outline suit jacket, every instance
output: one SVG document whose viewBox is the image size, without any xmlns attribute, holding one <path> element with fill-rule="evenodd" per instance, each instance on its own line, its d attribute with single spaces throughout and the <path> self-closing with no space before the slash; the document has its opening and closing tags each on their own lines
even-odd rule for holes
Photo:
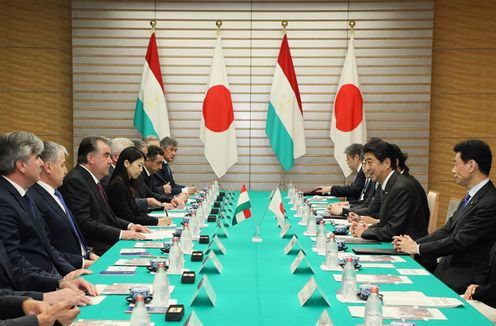
<svg viewBox="0 0 496 326">
<path fill-rule="evenodd" d="M 433 258 L 442 257 L 433 272 L 436 276 L 458 293 L 463 293 L 468 285 L 474 282 L 474 278 L 486 268 L 489 260 L 489 252 L 495 241 L 496 227 L 496 190 L 491 180 L 479 190 L 464 208 L 462 201 L 453 215 L 444 226 L 417 241 L 421 258 Z"/>
<path fill-rule="evenodd" d="M 0 243 L 0 296 L 5 294 L 16 295 L 22 295 L 31 297 L 37 300 L 42 300 L 43 296 L 42 292 L 47 292 L 56 290 L 59 284 L 60 275 L 59 277 L 52 275 L 44 275 L 36 271 L 13 266 L 10 262 L 6 251 L 1 241 Z"/>
<path fill-rule="evenodd" d="M 390 242 L 394 235 L 406 234 L 410 235 L 413 239 L 417 239 L 427 234 L 428 220 L 424 215 L 425 211 L 421 203 L 421 196 L 409 178 L 400 174 L 395 170 L 387 182 L 382 198 L 379 223 L 372 225 L 362 233 L 362 238 Z M 378 189 L 379 193 L 382 188 Z"/>
<path fill-rule="evenodd" d="M 156 199 L 161 202 L 166 202 L 170 203 L 174 197 L 174 196 L 170 194 L 158 193 L 152 190 L 153 187 L 152 174 L 148 175 L 144 168 L 142 172 L 137 181 L 138 185 L 138 189 L 140 197 L 144 198 L 148 198 L 152 197 Z"/>
<path fill-rule="evenodd" d="M 125 183 L 119 176 L 112 178 L 107 188 L 107 195 L 108 201 L 112 209 L 119 217 L 131 222 L 144 225 L 158 225 L 158 219 L 147 215 L 140 210 L 137 205 L 134 197 L 128 184 Z"/>
<path fill-rule="evenodd" d="M 12 264 L 23 268 L 37 270 L 41 273 L 57 275 L 65 275 L 75 269 L 50 243 L 46 232 L 45 225 L 40 213 L 33 202 L 32 208 L 25 199 L 19 193 L 9 181 L 0 176 L 0 241 L 2 241 Z"/>
<path fill-rule="evenodd" d="M 42 215 L 48 231 L 48 235 L 51 243 L 70 264 L 78 269 L 83 267 L 83 259 L 81 249 L 81 244 L 88 253 L 88 249 L 84 243 L 80 244 L 78 237 L 84 239 L 83 235 L 79 229 L 75 220 L 71 217 L 76 229 L 74 230 L 65 212 L 55 200 L 43 187 L 36 183 L 29 189 L 28 193 L 33 199 Z"/>
<path fill-rule="evenodd" d="M 381 205 L 381 194 L 380 185 L 375 182 L 370 182 L 371 186 L 371 190 L 367 192 L 365 200 L 360 204 L 352 204 L 349 209 L 343 209 L 343 214 L 350 211 L 354 212 L 359 215 L 371 216 L 372 217 L 379 218 Z"/>
<path fill-rule="evenodd" d="M 429 224 L 430 214 L 429 206 L 428 205 L 427 196 L 424 189 L 417 179 L 412 175 L 408 172 L 406 171 L 402 174 L 410 178 L 415 187 L 416 187 L 417 191 L 421 196 L 421 203 L 424 210 L 424 214 L 427 218 L 427 225 Z"/>
<path fill-rule="evenodd" d="M 180 194 L 185 186 L 177 184 L 174 179 L 172 171 L 170 168 L 170 164 L 164 161 L 162 169 L 152 175 L 152 191 L 159 193 L 164 193 L 163 189 L 163 185 L 170 183 L 172 191 L 172 195 Z"/>
<path fill-rule="evenodd" d="M 38 326 L 38 321 L 36 315 L 25 316 L 22 306 L 23 301 L 28 297 L 7 295 L 8 296 L 0 296 L 0 326 Z"/>
<path fill-rule="evenodd" d="M 103 200 L 91 174 L 81 166 L 77 164 L 66 176 L 63 184 L 59 189 L 63 196 L 66 203 L 73 215 L 89 246 L 92 246 L 94 251 L 97 255 L 101 255 L 119 240 L 121 230 L 126 230 L 130 223 L 120 218 L 116 217 Z"/>
<path fill-rule="evenodd" d="M 492 307 L 496 307 L 496 243 L 492 248 L 490 252 L 490 258 L 489 263 L 484 271 L 479 275 L 475 277 L 474 283 L 479 285 L 474 294 L 472 295 L 473 299 L 478 300 Z"/>
<path fill-rule="evenodd" d="M 354 179 L 352 184 L 347 186 L 337 186 L 333 185 L 330 193 L 332 196 L 341 197 L 346 197 L 348 201 L 354 201 L 359 199 L 361 192 L 364 187 L 366 176 L 361 168 L 356 175 L 355 179 Z"/>
<path fill-rule="evenodd" d="M 110 181 L 111 177 L 112 176 L 115 169 L 116 168 L 112 165 L 110 165 L 109 169 L 108 174 L 101 179 L 100 182 L 106 191 L 106 189 Z"/>
</svg>

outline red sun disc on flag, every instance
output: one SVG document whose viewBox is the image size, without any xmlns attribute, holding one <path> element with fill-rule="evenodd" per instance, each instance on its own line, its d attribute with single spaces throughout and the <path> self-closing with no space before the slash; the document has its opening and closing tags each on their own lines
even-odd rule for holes
<svg viewBox="0 0 496 326">
<path fill-rule="evenodd" d="M 363 116 L 363 99 L 359 88 L 352 84 L 342 85 L 335 99 L 334 112 L 337 129 L 343 132 L 349 132 L 353 130 L 362 122 Z"/>
<path fill-rule="evenodd" d="M 216 85 L 209 89 L 203 103 L 203 115 L 206 128 L 214 132 L 223 132 L 227 130 L 233 122 L 234 118 L 231 96 L 230 92 L 224 85 Z"/>
</svg>

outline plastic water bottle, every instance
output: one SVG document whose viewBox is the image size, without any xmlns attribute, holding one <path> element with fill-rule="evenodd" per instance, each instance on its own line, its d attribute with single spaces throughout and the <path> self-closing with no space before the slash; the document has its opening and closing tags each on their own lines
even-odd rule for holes
<svg viewBox="0 0 496 326">
<path fill-rule="evenodd" d="M 337 267 L 338 263 L 338 248 L 336 243 L 334 234 L 331 233 L 329 237 L 327 238 L 326 247 L 326 253 L 325 264 L 327 268 L 333 269 Z"/>
<path fill-rule="evenodd" d="M 149 326 L 150 324 L 150 320 L 148 312 L 145 306 L 144 299 L 145 298 L 141 295 L 137 295 L 135 299 L 135 306 L 133 309 L 130 321 L 130 325 L 133 326 Z"/>
<path fill-rule="evenodd" d="M 169 281 L 167 275 L 165 271 L 165 267 L 163 262 L 159 262 L 157 266 L 157 271 L 154 278 L 153 285 L 153 295 L 152 306 L 160 306 L 164 307 L 169 305 L 169 295 L 170 297 L 169 288 Z"/>
<path fill-rule="evenodd" d="M 311 236 L 316 235 L 316 217 L 312 214 L 310 214 L 307 220 L 307 222 L 306 235 L 307 235 Z"/>
<path fill-rule="evenodd" d="M 181 273 L 183 268 L 184 261 L 183 254 L 179 245 L 179 238 L 175 237 L 174 236 L 173 243 L 169 252 L 169 272 L 175 274 Z"/>
<path fill-rule="evenodd" d="M 341 292 L 345 300 L 355 300 L 357 297 L 357 290 L 356 273 L 352 257 L 347 257 L 342 276 L 342 285 Z"/>
<path fill-rule="evenodd" d="M 373 285 L 370 289 L 370 294 L 367 300 L 365 308 L 365 326 L 383 326 L 383 306 L 382 302 L 379 297 L 379 288 Z"/>
<path fill-rule="evenodd" d="M 183 231 L 181 233 L 181 245 L 183 253 L 187 254 L 191 254 L 192 250 L 192 235 L 189 229 L 189 223 L 185 222 L 184 225 Z"/>
<path fill-rule="evenodd" d="M 198 218 L 196 214 L 196 210 L 193 210 L 189 222 L 189 228 L 193 239 L 198 239 L 200 234 Z"/>
<path fill-rule="evenodd" d="M 202 207 L 203 203 L 200 203 L 198 208 L 196 212 L 196 216 L 198 221 L 199 227 L 200 228 L 204 226 L 205 222 L 205 217 L 204 212 Z"/>
<path fill-rule="evenodd" d="M 321 253 L 325 252 L 326 246 L 326 237 L 327 231 L 324 224 L 324 220 L 320 221 L 319 227 L 317 231 L 316 244 L 316 248 L 317 252 Z"/>
</svg>

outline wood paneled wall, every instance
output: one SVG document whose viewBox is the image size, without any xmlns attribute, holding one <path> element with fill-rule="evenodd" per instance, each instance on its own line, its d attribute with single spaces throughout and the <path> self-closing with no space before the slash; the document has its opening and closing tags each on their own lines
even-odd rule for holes
<svg viewBox="0 0 496 326">
<path fill-rule="evenodd" d="M 33 132 L 44 139 L 55 141 L 64 145 L 71 152 L 73 147 L 72 98 L 72 55 L 71 0 L 48 0 L 44 1 L 26 0 L 0 1 L 0 133 L 15 130 L 24 130 Z"/>
<path fill-rule="evenodd" d="M 444 224 L 449 200 L 452 196 L 459 199 L 464 197 L 466 190 L 462 187 L 455 184 L 451 175 L 452 164 L 454 155 L 452 148 L 459 141 L 470 138 L 479 138 L 485 141 L 492 147 L 493 155 L 492 180 L 496 178 L 496 134 L 495 130 L 496 118 L 496 47 L 495 27 L 496 2 L 479 0 L 436 0 L 434 11 L 433 67 L 432 78 L 431 123 L 429 166 L 429 189 L 441 192 L 441 203 L 439 225 Z"/>
</svg>

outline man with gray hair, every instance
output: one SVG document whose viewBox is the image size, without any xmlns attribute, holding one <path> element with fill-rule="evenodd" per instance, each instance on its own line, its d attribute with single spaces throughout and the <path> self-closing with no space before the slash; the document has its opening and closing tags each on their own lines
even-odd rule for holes
<svg viewBox="0 0 496 326">
<path fill-rule="evenodd" d="M 130 139 L 126 138 L 115 138 L 111 140 L 110 150 L 111 148 L 111 153 L 110 157 L 112 162 L 111 163 L 108 173 L 100 182 L 103 186 L 106 189 L 114 170 L 118 160 L 120 154 L 125 148 L 134 146 L 134 143 Z"/>
<path fill-rule="evenodd" d="M 153 186 L 152 190 L 158 193 L 173 194 L 173 195 L 186 194 L 184 195 L 195 193 L 199 190 L 194 186 L 189 186 L 189 187 L 177 184 L 174 179 L 172 171 L 170 168 L 169 163 L 175 158 L 177 151 L 178 144 L 177 140 L 173 137 L 168 136 L 163 138 L 160 142 L 160 146 L 164 152 L 164 160 L 162 169 L 156 173 L 152 177 L 152 182 Z"/>
<path fill-rule="evenodd" d="M 16 131 L 0 135 L 0 240 L 2 244 L 1 248 L 5 247 L 5 251 L 0 251 L 0 260 L 8 259 L 12 265 L 19 267 L 28 274 L 34 272 L 45 277 L 43 281 L 49 284 L 66 280 L 76 282 L 71 286 L 96 294 L 94 286 L 81 279 L 73 279 L 86 271 L 77 270 L 64 259 L 57 250 L 52 247 L 47 238 L 45 231 L 45 226 L 39 212 L 31 198 L 27 193 L 27 189 L 40 179 L 40 169 L 43 163 L 40 157 L 43 147 L 43 142 L 32 133 Z M 11 282 L 10 278 L 0 268 L 0 284 L 5 284 Z"/>
<path fill-rule="evenodd" d="M 354 201 L 359 199 L 361 192 L 364 187 L 366 178 L 362 168 L 361 152 L 363 145 L 356 143 L 349 146 L 345 149 L 346 159 L 348 165 L 353 172 L 356 172 L 356 175 L 351 185 L 343 186 L 336 185 L 328 186 L 321 186 L 317 187 L 314 191 L 322 194 L 323 195 L 327 194 L 338 197 L 346 197 L 348 201 Z"/>
<path fill-rule="evenodd" d="M 155 146 L 160 147 L 160 143 L 159 139 L 155 136 L 148 136 L 143 139 L 147 145 L 148 146 Z"/>
<path fill-rule="evenodd" d="M 66 163 L 67 151 L 65 147 L 59 144 L 49 141 L 44 141 L 44 149 L 41 154 L 41 158 L 44 163 L 41 170 L 40 180 L 36 183 L 28 190 L 28 194 L 32 197 L 42 215 L 47 227 L 50 241 L 54 247 L 58 250 L 67 261 L 76 268 L 87 268 L 99 257 L 92 253 L 85 240 L 63 198 L 57 188 L 62 185 L 63 179 L 67 173 Z"/>
</svg>

